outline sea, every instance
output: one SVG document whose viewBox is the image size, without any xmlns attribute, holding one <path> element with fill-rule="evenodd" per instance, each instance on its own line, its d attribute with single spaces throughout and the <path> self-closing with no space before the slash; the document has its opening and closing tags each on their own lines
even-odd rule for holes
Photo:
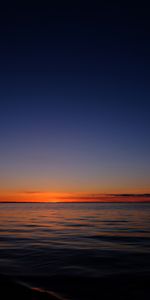
<svg viewBox="0 0 150 300">
<path fill-rule="evenodd" d="M 32 285 L 52 290 L 70 299 L 84 299 L 84 290 L 81 291 L 82 281 L 91 282 L 96 282 L 101 278 L 106 278 L 112 276 L 119 276 L 137 274 L 150 274 L 150 203 L 0 203 L 0 274 L 4 274 L 18 279 L 19 278 L 24 282 Z M 91 297 L 86 292 L 85 299 L 91 299 Z M 80 289 L 78 286 L 80 281 Z"/>
</svg>

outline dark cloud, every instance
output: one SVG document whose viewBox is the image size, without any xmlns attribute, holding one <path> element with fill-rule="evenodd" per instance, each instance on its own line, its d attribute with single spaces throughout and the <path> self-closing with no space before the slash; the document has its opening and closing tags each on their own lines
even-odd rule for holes
<svg viewBox="0 0 150 300">
<path fill-rule="evenodd" d="M 77 195 L 63 196 L 57 197 L 63 200 L 72 200 L 83 201 L 98 201 L 119 201 L 120 199 L 122 202 L 124 197 L 125 201 L 129 199 L 130 200 L 134 199 L 135 201 L 139 199 L 150 199 L 150 194 L 88 194 L 84 195 Z"/>
<path fill-rule="evenodd" d="M 42 194 L 42 192 L 40 191 L 24 191 L 21 193 L 28 194 Z"/>
<path fill-rule="evenodd" d="M 150 194 L 113 194 L 110 196 L 115 197 L 137 197 L 142 198 L 140 197 L 145 198 L 150 198 Z"/>
</svg>

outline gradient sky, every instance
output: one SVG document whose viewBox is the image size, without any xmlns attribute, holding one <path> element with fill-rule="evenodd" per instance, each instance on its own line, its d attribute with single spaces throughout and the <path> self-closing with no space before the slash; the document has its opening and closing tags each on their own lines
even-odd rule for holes
<svg viewBox="0 0 150 300">
<path fill-rule="evenodd" d="M 25 4 L 15 5 L 14 1 L 10 6 L 1 8 L 0 23 L 0 185 L 0 200 L 14 199 L 11 195 L 17 195 L 15 199 L 29 199 L 37 195 L 52 195 L 51 199 L 58 193 L 64 197 L 70 195 L 93 195 L 119 193 L 150 193 L 150 90 L 149 86 L 150 74 L 150 53 L 149 10 L 140 6 L 132 7 L 120 5 L 109 4 L 79 6 L 71 4 L 67 6 L 44 5 L 34 6 Z"/>
</svg>

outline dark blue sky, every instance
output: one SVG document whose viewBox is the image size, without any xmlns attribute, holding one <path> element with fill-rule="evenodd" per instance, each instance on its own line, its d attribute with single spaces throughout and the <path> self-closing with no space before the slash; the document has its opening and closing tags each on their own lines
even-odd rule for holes
<svg viewBox="0 0 150 300">
<path fill-rule="evenodd" d="M 127 191 L 148 191 L 150 180 L 150 117 L 150 90 L 149 86 L 150 72 L 150 52 L 149 11 L 147 7 L 109 4 L 79 6 L 51 5 L 15 5 L 14 1 L 10 6 L 2 7 L 0 19 L 0 134 L 1 141 L 0 152 L 0 170 L 1 188 L 32 189 L 43 189 L 55 191 Z"/>
</svg>

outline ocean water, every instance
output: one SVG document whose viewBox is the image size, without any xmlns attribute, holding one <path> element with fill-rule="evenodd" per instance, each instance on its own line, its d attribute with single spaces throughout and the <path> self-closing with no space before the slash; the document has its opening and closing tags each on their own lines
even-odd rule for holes
<svg viewBox="0 0 150 300">
<path fill-rule="evenodd" d="M 6 203 L 0 203 L 0 273 L 9 275 L 15 277 L 26 278 L 39 284 L 38 278 L 59 278 L 59 282 L 64 278 L 89 278 L 93 279 L 120 274 L 135 274 L 146 272 L 150 274 L 150 204 L 142 203 L 62 203 Z M 45 279 L 40 283 L 47 288 L 49 287 Z M 58 289 L 55 284 L 54 289 Z"/>
</svg>

